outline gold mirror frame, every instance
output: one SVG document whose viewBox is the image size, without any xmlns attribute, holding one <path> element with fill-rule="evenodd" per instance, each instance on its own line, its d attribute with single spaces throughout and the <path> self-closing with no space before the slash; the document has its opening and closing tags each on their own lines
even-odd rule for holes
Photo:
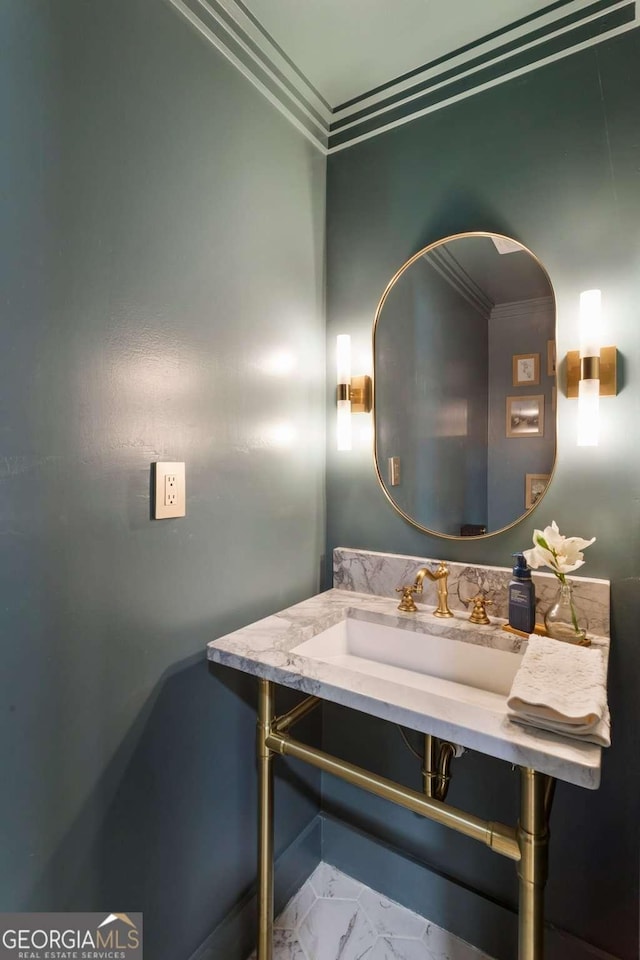
<svg viewBox="0 0 640 960">
<path fill-rule="evenodd" d="M 424 533 L 447 540 L 462 541 L 483 540 L 504 533 L 519 524 L 535 510 L 546 494 L 553 479 L 557 462 L 557 395 L 554 422 L 555 433 L 554 437 L 553 460 L 546 486 L 533 505 L 510 523 L 493 531 L 473 536 L 462 536 L 439 532 L 425 526 L 405 511 L 392 497 L 383 478 L 379 464 L 378 449 L 378 428 L 376 394 L 376 336 L 381 313 L 389 294 L 400 277 L 419 259 L 438 247 L 456 240 L 474 237 L 485 238 L 495 237 L 516 244 L 534 260 L 547 279 L 554 308 L 555 340 L 557 344 L 557 302 L 552 282 L 547 270 L 537 256 L 527 247 L 519 241 L 505 235 L 487 231 L 471 231 L 448 236 L 423 247 L 403 264 L 387 284 L 376 309 L 372 332 L 373 382 L 372 389 L 373 403 L 372 407 L 374 432 L 374 463 L 377 479 L 385 496 L 393 508 L 411 525 Z M 557 389 L 557 368 L 556 370 L 556 391 Z"/>
</svg>

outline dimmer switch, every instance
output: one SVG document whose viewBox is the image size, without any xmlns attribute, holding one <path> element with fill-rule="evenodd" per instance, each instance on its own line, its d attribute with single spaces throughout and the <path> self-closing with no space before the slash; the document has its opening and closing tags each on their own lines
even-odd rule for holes
<svg viewBox="0 0 640 960">
<path fill-rule="evenodd" d="M 155 467 L 154 519 L 165 519 L 186 516 L 185 462 L 156 462 Z"/>
</svg>

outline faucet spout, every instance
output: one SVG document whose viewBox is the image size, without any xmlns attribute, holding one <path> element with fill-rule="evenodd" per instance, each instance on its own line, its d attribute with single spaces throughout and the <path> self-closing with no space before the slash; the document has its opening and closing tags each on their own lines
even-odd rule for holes
<svg viewBox="0 0 640 960">
<path fill-rule="evenodd" d="M 416 593 L 422 593 L 424 579 L 427 578 L 431 581 L 436 583 L 438 602 L 436 610 L 434 612 L 434 616 L 442 618 L 450 618 L 454 616 L 448 605 L 448 578 L 449 570 L 447 565 L 444 561 L 440 561 L 435 572 L 433 572 L 427 567 L 422 567 L 417 573 L 414 586 Z"/>
</svg>

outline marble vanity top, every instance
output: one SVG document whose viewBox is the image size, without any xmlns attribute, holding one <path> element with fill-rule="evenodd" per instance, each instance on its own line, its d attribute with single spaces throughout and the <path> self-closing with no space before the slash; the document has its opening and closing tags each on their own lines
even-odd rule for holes
<svg viewBox="0 0 640 960">
<path fill-rule="evenodd" d="M 461 642 L 521 654 L 527 641 L 501 630 L 501 620 L 489 626 L 476 626 L 468 622 L 468 612 L 456 610 L 452 620 L 437 620 L 429 607 L 417 613 L 402 613 L 397 610 L 398 599 L 343 589 L 332 589 L 209 643 L 208 659 L 245 672 L 447 740 L 518 765 L 523 765 L 580 786 L 596 790 L 600 782 L 601 750 L 600 746 L 517 725 L 508 720 L 505 695 L 419 675 L 400 667 L 377 664 L 373 676 L 334 662 L 326 662 L 295 650 L 301 644 L 348 617 L 382 623 L 410 631 L 451 638 Z M 608 657 L 609 640 L 605 637 L 592 638 Z"/>
</svg>

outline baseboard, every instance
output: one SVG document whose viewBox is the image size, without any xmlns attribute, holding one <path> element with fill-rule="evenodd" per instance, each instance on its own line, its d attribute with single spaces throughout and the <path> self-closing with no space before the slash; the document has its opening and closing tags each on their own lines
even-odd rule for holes
<svg viewBox="0 0 640 960">
<path fill-rule="evenodd" d="M 256 891 L 252 887 L 191 956 L 188 960 L 246 960 L 256 943 Z M 322 821 L 318 814 L 277 859 L 274 867 L 275 881 L 275 913 L 279 912 L 317 866 L 321 858 Z"/>
<path fill-rule="evenodd" d="M 322 859 L 357 880 L 428 919 L 437 925 L 478 948 L 496 960 L 512 960 L 517 951 L 517 916 L 514 911 L 434 871 L 400 850 L 347 823 L 324 814 L 322 818 Z M 555 927 L 547 926 L 545 936 L 545 960 L 620 960 L 613 955 L 590 945 L 570 934 Z"/>
</svg>

